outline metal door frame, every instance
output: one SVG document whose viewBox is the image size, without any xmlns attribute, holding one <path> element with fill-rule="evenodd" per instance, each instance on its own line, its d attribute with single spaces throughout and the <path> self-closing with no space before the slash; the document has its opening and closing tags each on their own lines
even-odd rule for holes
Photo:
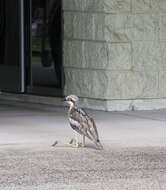
<svg viewBox="0 0 166 190">
<path fill-rule="evenodd" d="M 24 56 L 25 51 L 24 46 L 24 39 L 25 41 L 24 36 L 24 0 L 20 0 L 21 2 L 20 1 L 21 9 L 21 17 L 20 15 L 21 19 L 20 17 L 21 21 L 21 91 L 22 93 L 25 92 L 25 61 L 24 63 L 25 59 Z"/>
</svg>

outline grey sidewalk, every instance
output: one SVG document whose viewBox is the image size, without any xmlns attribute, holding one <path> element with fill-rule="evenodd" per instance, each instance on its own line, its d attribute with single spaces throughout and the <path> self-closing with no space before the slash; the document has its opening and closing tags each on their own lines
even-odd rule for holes
<svg viewBox="0 0 166 190">
<path fill-rule="evenodd" d="M 88 111 L 95 119 L 97 124 L 101 140 L 105 149 L 101 151 L 96 150 L 92 143 L 88 141 L 86 148 L 81 149 L 77 149 L 66 147 L 58 147 L 52 148 L 51 145 L 55 140 L 69 141 L 74 134 L 68 123 L 66 116 L 66 109 L 58 108 L 28 105 L 23 106 L 5 105 L 0 105 L 0 190 L 59 190 L 63 189 L 80 190 L 124 190 L 151 190 L 166 189 L 166 110 L 154 111 L 126 112 L 110 112 Z"/>
</svg>

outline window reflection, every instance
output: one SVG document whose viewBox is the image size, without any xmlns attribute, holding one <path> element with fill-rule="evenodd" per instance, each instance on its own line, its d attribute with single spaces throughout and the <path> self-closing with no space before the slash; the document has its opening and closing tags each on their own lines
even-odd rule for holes
<svg viewBox="0 0 166 190">
<path fill-rule="evenodd" d="M 32 0 L 32 75 L 33 85 L 36 86 L 42 86 L 61 87 L 61 31 L 61 4 L 60 0 Z"/>
</svg>

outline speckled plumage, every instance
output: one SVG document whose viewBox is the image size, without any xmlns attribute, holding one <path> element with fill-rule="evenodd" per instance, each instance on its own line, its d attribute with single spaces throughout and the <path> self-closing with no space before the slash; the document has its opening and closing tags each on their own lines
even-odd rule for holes
<svg viewBox="0 0 166 190">
<path fill-rule="evenodd" d="M 76 106 L 76 102 L 78 102 L 78 97 L 74 95 L 71 95 L 66 97 L 66 101 L 70 104 L 70 107 L 68 112 L 68 116 L 69 122 L 73 130 L 77 131 L 80 135 L 82 135 L 86 137 L 90 140 L 94 142 L 97 147 L 98 148 L 102 149 L 103 148 L 100 142 L 98 133 L 96 125 L 92 117 L 91 117 L 82 109 L 81 109 Z"/>
</svg>

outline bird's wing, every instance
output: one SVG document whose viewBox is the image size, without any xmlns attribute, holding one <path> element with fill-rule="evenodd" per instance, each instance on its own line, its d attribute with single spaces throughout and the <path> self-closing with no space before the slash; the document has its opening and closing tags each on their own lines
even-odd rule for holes
<svg viewBox="0 0 166 190">
<path fill-rule="evenodd" d="M 97 141 L 98 141 L 98 135 L 97 128 L 94 121 L 92 117 L 91 117 L 83 110 L 75 107 L 71 112 L 70 117 L 70 125 L 72 122 L 77 129 L 74 129 L 78 132 L 83 135 L 87 136 L 90 140 Z"/>
<path fill-rule="evenodd" d="M 92 140 L 88 133 L 87 134 L 87 130 L 82 126 L 84 125 L 81 124 L 73 118 L 71 117 L 70 116 L 69 121 L 71 126 L 73 130 L 77 131 L 79 134 L 86 136 L 91 140 Z"/>
</svg>

